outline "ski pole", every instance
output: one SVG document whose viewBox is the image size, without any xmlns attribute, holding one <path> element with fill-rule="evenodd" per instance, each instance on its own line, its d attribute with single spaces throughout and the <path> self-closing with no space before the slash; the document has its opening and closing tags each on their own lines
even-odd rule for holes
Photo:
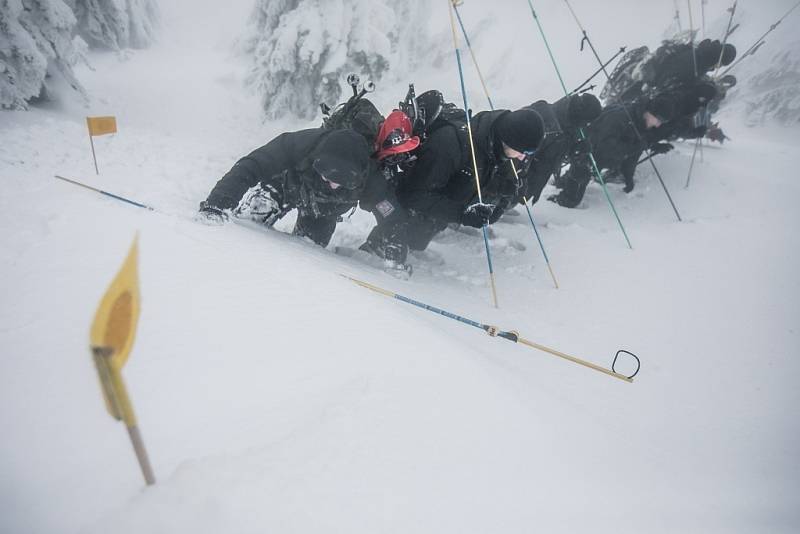
<svg viewBox="0 0 800 534">
<path fill-rule="evenodd" d="M 586 42 L 589 46 L 598 63 L 602 65 L 602 61 L 586 31 L 577 16 L 568 0 L 564 0 L 568 8 L 581 31 L 583 36 L 581 43 Z M 660 183 L 676 216 L 679 221 L 683 221 L 661 175 L 653 160 L 653 159 L 648 160 L 654 171 Z M 630 122 L 631 126 L 639 141 L 644 146 L 648 156 L 650 153 L 650 149 L 635 124 L 635 122 L 627 106 L 623 102 L 622 106 Z M 611 78 L 604 66 L 603 71 L 608 81 Z"/>
<path fill-rule="evenodd" d="M 595 71 L 590 77 L 570 93 L 573 94 L 577 93 L 592 80 L 617 58 L 618 56 L 626 51 L 626 47 L 621 47 L 617 53 L 611 58 L 606 62 L 602 64 L 600 68 Z"/>
<path fill-rule="evenodd" d="M 764 40 L 768 34 L 775 30 L 782 21 L 786 18 L 800 5 L 800 0 L 777 21 L 773 24 L 770 27 L 762 36 L 758 38 L 752 46 L 748 48 L 742 56 L 732 64 L 719 76 L 720 78 L 725 75 L 749 55 L 753 55 L 760 46 L 764 44 Z"/>
<path fill-rule="evenodd" d="M 692 51 L 693 69 L 695 80 L 698 76 L 696 54 L 694 43 L 694 37 L 693 20 L 691 6 L 691 0 L 687 0 L 687 8 L 689 15 L 689 20 L 690 46 Z M 698 148 L 701 147 L 701 141 L 702 137 L 698 137 L 695 144 L 691 160 L 685 188 L 688 188 L 690 181 Z"/>
<path fill-rule="evenodd" d="M 457 0 L 447 0 L 455 52 L 458 68 L 462 95 L 464 103 L 464 109 L 469 143 L 475 176 L 476 185 L 479 203 L 483 203 L 480 181 L 471 126 L 470 114 L 464 80 L 463 71 L 460 53 L 453 14 Z M 494 307 L 497 308 L 498 304 L 495 279 L 490 248 L 488 238 L 488 224 L 484 223 L 482 227 L 487 259 L 490 283 Z"/>
<path fill-rule="evenodd" d="M 129 204 L 155 212 L 155 208 L 149 206 L 102 190 L 55 174 L 55 178 L 96 192 Z"/>
<path fill-rule="evenodd" d="M 691 6 L 691 0 L 687 0 L 687 8 L 689 16 L 689 23 L 690 43 L 691 51 L 692 49 L 693 68 L 695 79 L 698 75 L 697 67 L 696 52 L 694 44 L 694 36 L 695 34 L 693 26 L 693 18 Z"/>
<path fill-rule="evenodd" d="M 483 330 L 492 337 L 499 337 L 513 342 L 522 344 L 608 375 L 630 383 L 639 371 L 641 364 L 639 359 L 635 354 L 623 349 L 618 350 L 612 363 L 611 369 L 606 368 L 521 337 L 519 333 L 512 330 L 508 331 L 502 330 L 495 326 L 484 324 L 390 291 L 347 275 L 340 274 L 345 278 L 364 288 L 383 295 L 432 312 L 437 314 Z M 626 375 L 616 372 L 615 366 L 620 354 L 630 355 L 636 362 L 636 370 L 630 375 Z"/>
<path fill-rule="evenodd" d="M 535 235 L 556 288 L 557 290 L 559 287 L 542 240 L 537 228 L 530 208 L 527 203 L 528 201 L 527 197 L 523 196 L 523 203 L 525 206 Z M 458 20 L 465 40 L 469 46 L 469 39 L 466 31 L 458 11 L 456 1 L 454 0 L 453 7 L 458 17 Z M 491 110 L 495 109 L 489 95 L 487 87 L 481 75 L 481 80 L 484 92 L 488 101 Z M 509 159 L 509 163 L 515 176 L 516 183 L 519 184 L 520 180 L 516 166 L 513 161 Z M 480 77 L 480 69 L 474 54 L 472 54 L 472 60 Z"/>
<path fill-rule="evenodd" d="M 678 32 L 681 33 L 682 31 L 682 27 L 681 23 L 680 12 L 677 0 L 674 0 L 675 14 L 673 18 L 674 18 L 677 24 Z"/>
<path fill-rule="evenodd" d="M 459 11 L 458 10 L 458 5 L 460 5 L 457 0 L 453 0 L 453 9 L 455 12 L 469 51 L 471 56 L 479 78 L 484 90 L 484 92 L 488 101 L 490 109 L 494 109 L 494 106 L 488 92 L 486 84 L 475 55 L 465 28 Z"/>
<path fill-rule="evenodd" d="M 528 204 L 528 199 L 526 195 L 523 195 L 523 205 L 524 205 L 539 245 L 550 273 L 556 289 L 559 289 L 559 285 L 557 281 L 548 256 L 534 220 L 531 209 Z M 514 173 L 518 184 L 519 182 L 519 177 L 517 169 L 513 161 L 509 160 L 509 162 Z"/>
<path fill-rule="evenodd" d="M 718 60 L 716 63 L 713 77 L 716 79 L 718 71 L 719 71 L 724 54 L 724 49 L 727 42 L 728 38 L 732 32 L 731 28 L 737 7 L 738 4 L 738 0 L 734 0 L 732 7 L 728 10 L 730 13 L 728 22 L 726 26 L 725 35 L 723 36 L 722 43 Z"/>
<path fill-rule="evenodd" d="M 589 151 L 589 158 L 596 177 L 603 189 L 605 196 L 623 234 L 629 249 L 633 248 L 627 234 L 609 194 L 604 180 L 597 165 L 593 152 Z M 530 0 L 528 0 L 529 6 L 554 68 L 565 95 L 569 94 L 544 32 L 536 12 Z M 582 128 L 578 128 L 578 132 L 583 141 L 587 138 Z"/>
<path fill-rule="evenodd" d="M 707 0 L 701 0 L 701 9 L 702 31 L 702 37 L 705 38 L 706 32 L 705 6 L 707 2 Z"/>
<path fill-rule="evenodd" d="M 734 0 L 733 6 L 729 9 L 730 15 L 722 41 L 722 44 L 719 57 L 715 67 L 715 72 L 714 79 L 720 67 L 724 52 L 724 49 L 731 31 L 731 27 L 738 3 L 738 0 Z M 702 147 L 702 137 L 698 137 L 695 143 L 684 189 L 688 189 L 690 185 L 692 175 L 698 149 Z"/>
</svg>

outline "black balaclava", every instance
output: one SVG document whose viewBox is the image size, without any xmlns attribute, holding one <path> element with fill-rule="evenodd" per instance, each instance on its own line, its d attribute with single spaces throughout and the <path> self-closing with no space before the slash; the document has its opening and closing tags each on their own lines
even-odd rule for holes
<svg viewBox="0 0 800 534">
<path fill-rule="evenodd" d="M 312 155 L 313 160 L 312 166 L 316 172 L 346 189 L 353 190 L 363 187 L 366 180 L 366 172 L 370 155 L 369 147 L 365 138 L 352 130 L 343 129 L 333 131 L 321 142 Z"/>
<path fill-rule="evenodd" d="M 643 110 L 650 113 L 659 119 L 663 123 L 667 122 L 673 119 L 675 114 L 675 105 L 671 99 L 663 96 L 657 96 L 648 101 Z"/>
<path fill-rule="evenodd" d="M 509 147 L 519 152 L 529 152 L 535 150 L 539 145 L 544 135 L 544 126 L 542 118 L 536 111 L 529 109 L 522 109 L 501 115 L 494 124 L 495 138 Z"/>
<path fill-rule="evenodd" d="M 583 127 L 598 117 L 602 111 L 602 106 L 599 100 L 592 94 L 585 93 L 581 95 L 575 95 L 570 98 L 569 107 L 569 116 L 570 126 L 577 128 Z"/>
</svg>

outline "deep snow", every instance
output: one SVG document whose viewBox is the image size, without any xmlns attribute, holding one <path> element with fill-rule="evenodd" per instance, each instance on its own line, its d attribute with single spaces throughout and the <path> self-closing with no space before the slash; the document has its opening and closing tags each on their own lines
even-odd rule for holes
<svg viewBox="0 0 800 534">
<path fill-rule="evenodd" d="M 800 524 L 798 309 L 797 129 L 746 127 L 736 113 L 721 114 L 731 143 L 707 146 L 688 190 L 683 188 L 693 144 L 687 143 L 657 161 L 685 221 L 676 222 L 657 179 L 643 166 L 632 194 L 609 188 L 635 249 L 629 251 L 597 185 L 591 186 L 580 209 L 567 210 L 542 200 L 533 210 L 561 287 L 555 290 L 523 210 L 492 227 L 500 310 L 491 309 L 482 238 L 447 230 L 424 255 L 413 256 L 415 275 L 406 282 L 281 232 L 254 232 L 234 224 L 212 229 L 189 220 L 199 201 L 237 158 L 281 131 L 309 126 L 298 122 L 262 123 L 255 96 L 241 91 L 245 63 L 228 53 L 230 41 L 248 14 L 250 2 L 205 3 L 190 11 L 184 0 L 163 5 L 165 33 L 155 48 L 124 55 L 92 55 L 95 71 L 78 72 L 94 99 L 88 110 L 68 101 L 55 108 L 0 114 L 0 167 L 5 193 L 0 199 L 0 290 L 4 296 L 0 319 L 0 532 L 632 532 L 796 532 Z M 86 344 L 95 306 L 139 231 L 143 309 L 136 344 L 124 372 L 159 484 L 145 489 L 125 432 L 105 412 Z M 493 13 L 464 5 L 464 21 L 482 28 L 473 42 L 497 102 L 509 108 L 558 95 L 558 86 L 523 1 Z M 634 384 L 628 384 L 364 290 L 340 277 L 343 272 L 476 320 L 520 331 L 524 337 L 607 366 L 618 347 L 636 351 L 644 365 Z M 651 28 L 620 22 L 651 17 L 666 26 L 673 3 L 648 6 L 620 0 L 612 4 L 626 19 L 599 16 L 588 3 L 572 3 L 604 49 L 616 50 L 615 36 L 655 46 L 660 36 Z M 580 35 L 560 2 L 536 3 L 570 86 L 581 82 L 595 66 L 576 50 Z M 413 77 L 420 89 L 437 86 L 458 102 L 456 67 L 442 26 L 441 63 Z M 116 114 L 120 133 L 95 139 L 101 175 L 94 176 L 83 116 Z M 150 213 L 52 179 L 58 173 L 155 206 L 164 213 Z M 332 245 L 357 246 L 371 228 L 371 216 L 360 211 L 338 228 Z M 380 86 L 375 100 L 386 110 L 406 92 L 402 83 Z M 475 109 L 483 109 L 475 75 L 468 83 Z M 763 7 L 767 21 L 785 5 Z M 430 18 L 447 24 L 443 7 Z M 509 46 L 482 46 L 489 38 Z"/>
</svg>

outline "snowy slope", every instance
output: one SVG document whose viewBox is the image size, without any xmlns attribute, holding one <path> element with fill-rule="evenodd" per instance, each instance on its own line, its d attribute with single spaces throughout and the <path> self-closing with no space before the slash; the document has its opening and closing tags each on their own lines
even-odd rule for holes
<svg viewBox="0 0 800 534">
<path fill-rule="evenodd" d="M 748 128 L 731 112 L 724 129 L 734 142 L 706 147 L 689 189 L 683 189 L 692 144 L 659 159 L 659 166 L 685 221 L 677 223 L 657 179 L 644 167 L 630 196 L 611 184 L 611 194 L 634 246 L 629 251 L 597 185 L 591 186 L 580 209 L 567 210 L 543 201 L 533 210 L 561 288 L 555 290 L 524 211 L 493 226 L 492 246 L 501 308 L 491 308 L 481 237 L 447 230 L 424 255 L 413 256 L 414 276 L 406 282 L 281 232 L 255 232 L 237 225 L 208 229 L 189 220 L 201 199 L 237 157 L 297 123 L 261 123 L 256 97 L 241 92 L 243 66 L 227 52 L 230 37 L 248 12 L 250 2 L 209 3 L 189 12 L 185 1 L 162 6 L 168 31 L 157 47 L 126 56 L 93 56 L 96 71 L 79 73 L 95 100 L 89 110 L 72 107 L 0 114 L 0 169 L 5 193 L 0 199 L 0 407 L 0 533 L 94 532 L 796 532 L 800 523 L 798 308 L 800 298 L 795 129 Z M 124 428 L 106 415 L 87 347 L 89 325 L 98 301 L 138 231 L 143 310 L 136 345 L 124 372 L 159 484 L 144 489 Z M 607 367 L 618 347 L 635 351 L 643 360 L 642 372 L 631 385 L 359 288 L 338 275 L 351 275 L 479 321 L 519 330 L 524 337 Z M 497 101 L 513 106 L 557 95 L 557 84 L 535 34 L 527 34 L 538 68 L 501 69 L 502 46 L 481 49 L 496 70 Z M 556 1 L 538 9 L 575 86 L 593 70 L 592 63 L 577 65 L 573 23 Z M 95 177 L 82 116 L 117 114 L 121 132 L 95 140 L 102 175 Z M 371 216 L 360 211 L 338 228 L 332 245 L 357 246 L 371 228 Z M 499 40 L 529 12 L 477 13 L 473 19 L 488 21 L 483 36 Z M 147 212 L 53 179 L 56 173 L 156 206 L 161 213 Z M 451 61 L 418 74 L 419 85 L 458 84 Z M 622 30 L 575 1 L 606 43 Z M 652 38 L 644 29 L 625 25 L 633 45 Z M 644 12 L 668 20 L 672 3 Z M 384 109 L 405 91 L 399 84 L 395 96 L 382 96 Z M 644 8 L 618 1 L 629 17 Z M 477 110 L 480 85 L 470 81 Z"/>
</svg>

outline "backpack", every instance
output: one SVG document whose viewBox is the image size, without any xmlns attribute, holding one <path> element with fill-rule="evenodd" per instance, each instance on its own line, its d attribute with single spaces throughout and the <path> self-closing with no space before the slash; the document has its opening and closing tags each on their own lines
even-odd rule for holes
<svg viewBox="0 0 800 534">
<path fill-rule="evenodd" d="M 372 102 L 365 98 L 355 95 L 346 102 L 337 106 L 328 116 L 323 118 L 323 127 L 331 129 L 351 129 L 364 137 L 370 147 L 374 146 L 377 135 L 384 118 Z"/>
<path fill-rule="evenodd" d="M 647 46 L 643 46 L 638 48 L 628 51 L 620 60 L 614 69 L 600 94 L 600 98 L 606 105 L 610 104 L 630 100 L 636 90 L 636 86 L 640 84 L 638 69 L 643 63 L 649 54 L 649 50 Z"/>
<path fill-rule="evenodd" d="M 430 124 L 426 128 L 424 134 L 426 138 L 435 131 L 445 126 L 451 126 L 457 129 L 458 131 L 465 130 L 467 122 L 464 110 L 452 103 L 446 102 L 442 106 L 437 118 Z"/>
</svg>

